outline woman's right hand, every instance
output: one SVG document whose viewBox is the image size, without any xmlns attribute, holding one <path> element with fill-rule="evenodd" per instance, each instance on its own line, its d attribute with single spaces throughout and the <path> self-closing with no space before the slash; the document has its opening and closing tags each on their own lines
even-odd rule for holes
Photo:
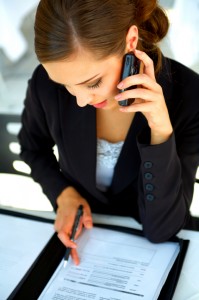
<svg viewBox="0 0 199 300">
<path fill-rule="evenodd" d="M 88 229 L 92 228 L 93 225 L 91 211 L 89 206 L 86 200 L 72 187 L 68 187 L 64 189 L 57 199 L 57 204 L 58 206 L 56 218 L 54 225 L 54 227 L 58 234 L 58 236 L 62 243 L 67 247 L 71 248 L 71 256 L 75 264 L 79 264 L 79 259 L 78 254 L 76 248 L 77 247 L 76 243 L 70 240 L 71 235 L 74 222 L 79 206 L 83 204 L 83 215 L 80 222 L 75 238 L 76 238 L 80 235 L 83 226 Z"/>
</svg>

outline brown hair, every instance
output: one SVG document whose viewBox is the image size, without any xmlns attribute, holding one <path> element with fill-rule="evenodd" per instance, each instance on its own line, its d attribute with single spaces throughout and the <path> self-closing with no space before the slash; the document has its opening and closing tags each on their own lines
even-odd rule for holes
<svg viewBox="0 0 199 300">
<path fill-rule="evenodd" d="M 69 58 L 73 54 L 77 51 L 80 46 L 93 52 L 97 58 L 101 59 L 116 54 L 123 54 L 125 49 L 126 35 L 131 25 L 137 25 L 139 32 L 139 36 L 138 49 L 145 51 L 150 56 L 154 59 L 156 74 L 161 67 L 161 53 L 157 43 L 166 35 L 169 26 L 168 19 L 163 10 L 158 5 L 156 0 L 61 0 L 40 0 L 36 13 L 35 24 L 35 51 L 38 59 L 41 63 Z"/>
</svg>

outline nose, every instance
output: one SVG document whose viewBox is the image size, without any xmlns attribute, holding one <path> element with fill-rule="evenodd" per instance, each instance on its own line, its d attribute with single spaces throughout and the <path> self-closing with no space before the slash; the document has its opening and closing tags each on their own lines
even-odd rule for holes
<svg viewBox="0 0 199 300">
<path fill-rule="evenodd" d="M 88 94 L 84 94 L 80 93 L 82 94 L 76 94 L 76 98 L 77 104 L 78 106 L 83 107 L 92 102 L 94 98 L 94 95 Z"/>
</svg>

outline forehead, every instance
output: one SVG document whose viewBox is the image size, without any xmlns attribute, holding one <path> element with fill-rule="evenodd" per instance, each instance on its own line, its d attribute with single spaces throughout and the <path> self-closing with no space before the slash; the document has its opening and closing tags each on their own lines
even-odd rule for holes
<svg viewBox="0 0 199 300">
<path fill-rule="evenodd" d="M 86 81 L 86 80 L 95 76 L 98 74 L 102 76 L 108 73 L 117 71 L 116 69 L 120 68 L 122 59 L 117 56 L 111 56 L 104 59 L 96 59 L 93 54 L 85 51 L 83 51 L 75 55 L 70 57 L 70 59 L 50 62 L 44 63 L 43 65 L 47 72 L 50 78 L 56 82 L 61 83 L 67 85 L 71 85 Z"/>
</svg>

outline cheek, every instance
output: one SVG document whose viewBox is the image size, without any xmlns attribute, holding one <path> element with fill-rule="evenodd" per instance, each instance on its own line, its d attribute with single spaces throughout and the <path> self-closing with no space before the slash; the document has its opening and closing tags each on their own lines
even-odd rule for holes
<svg viewBox="0 0 199 300">
<path fill-rule="evenodd" d="M 115 85 L 113 83 L 109 83 L 108 85 L 107 83 L 105 87 L 104 85 L 104 87 L 100 89 L 99 93 L 95 93 L 97 96 L 97 94 L 102 97 L 105 98 L 109 98 L 115 96 L 117 94 L 117 90 Z"/>
<path fill-rule="evenodd" d="M 108 84 L 104 87 L 103 88 L 100 92 L 101 96 L 103 96 L 105 98 L 112 98 L 118 94 L 117 83 L 115 85 L 115 82 L 112 82 Z"/>
<path fill-rule="evenodd" d="M 120 74 L 117 74 L 119 75 L 114 77 L 114 79 L 113 77 L 109 84 L 109 93 L 116 95 L 118 93 L 118 89 L 117 86 L 120 81 Z"/>
</svg>

